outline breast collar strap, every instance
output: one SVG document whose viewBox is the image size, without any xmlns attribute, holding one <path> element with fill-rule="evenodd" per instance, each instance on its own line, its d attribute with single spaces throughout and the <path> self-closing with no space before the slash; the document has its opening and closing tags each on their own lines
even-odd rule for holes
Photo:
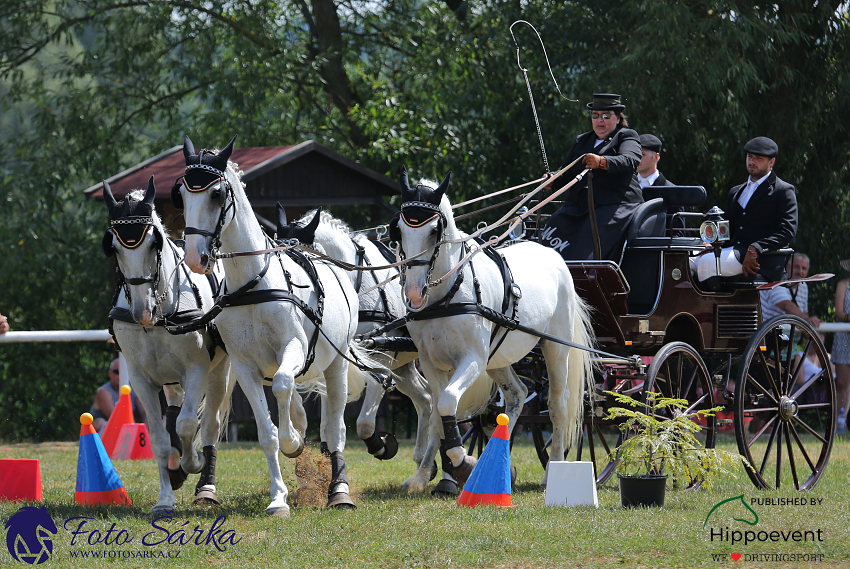
<svg viewBox="0 0 850 569">
<path fill-rule="evenodd" d="M 419 312 L 409 312 L 406 317 L 407 321 L 428 320 L 466 314 L 476 314 L 496 324 L 491 333 L 490 344 L 492 346 L 500 327 L 505 328 L 504 333 L 498 343 L 491 349 L 488 361 L 492 358 L 505 339 L 509 331 L 517 329 L 518 323 L 516 317 L 519 296 L 513 292 L 515 288 L 518 292 L 519 287 L 514 283 L 509 268 L 500 254 L 491 247 L 486 247 L 481 249 L 498 267 L 502 276 L 504 287 L 502 307 L 502 313 L 484 305 L 481 296 L 480 283 L 475 274 L 474 263 L 474 257 L 468 264 L 472 273 L 474 294 L 476 298 L 475 302 L 450 303 L 458 291 L 464 279 L 465 267 L 460 270 L 451 289 L 443 298 Z M 464 252 L 468 254 L 470 249 L 467 243 L 463 243 Z M 510 310 L 511 316 L 506 316 Z"/>
</svg>

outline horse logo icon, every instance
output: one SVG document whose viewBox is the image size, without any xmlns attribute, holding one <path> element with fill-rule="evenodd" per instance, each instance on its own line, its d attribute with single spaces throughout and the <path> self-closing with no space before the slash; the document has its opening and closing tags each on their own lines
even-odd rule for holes
<svg viewBox="0 0 850 569">
<path fill-rule="evenodd" d="M 724 500 L 718 503 L 711 509 L 704 522 L 704 529 L 713 512 L 725 504 L 738 501 L 754 518 L 752 520 L 744 518 L 732 517 L 733 520 L 745 523 L 752 526 L 758 524 L 759 517 L 757 513 L 746 503 L 744 494 Z"/>
<path fill-rule="evenodd" d="M 53 550 L 53 543 L 51 537 L 58 532 L 56 525 L 44 506 L 40 508 L 36 507 L 24 506 L 18 512 L 9 518 L 5 525 L 6 531 L 6 544 L 9 552 L 16 561 L 32 564 L 41 564 L 49 559 Z"/>
</svg>

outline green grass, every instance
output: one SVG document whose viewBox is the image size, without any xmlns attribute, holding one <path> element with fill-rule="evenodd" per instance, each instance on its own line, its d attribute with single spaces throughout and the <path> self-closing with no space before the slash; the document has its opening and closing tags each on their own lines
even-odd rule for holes
<svg viewBox="0 0 850 569">
<path fill-rule="evenodd" d="M 270 519 L 262 513 L 269 500 L 269 481 L 265 457 L 255 444 L 224 444 L 218 455 L 217 489 L 223 505 L 218 509 L 192 508 L 194 476 L 177 492 L 178 508 L 169 530 L 210 527 L 218 515 L 228 516 L 223 529 L 233 530 L 241 542 L 221 553 L 212 546 L 171 546 L 166 549 L 181 550 L 179 559 L 123 559 L 104 561 L 70 559 L 70 551 L 89 548 L 71 544 L 71 534 L 61 529 L 64 519 L 74 516 L 92 516 L 91 528 L 104 532 L 114 523 L 136 538 L 126 546 L 99 546 L 100 551 L 128 549 L 153 529 L 146 511 L 157 502 L 158 482 L 153 461 L 115 461 L 116 468 L 133 501 L 133 507 L 82 507 L 73 503 L 78 449 L 75 443 L 53 443 L 0 446 L 0 458 L 40 458 L 45 505 L 61 530 L 54 540 L 54 555 L 42 567 L 118 566 L 143 567 L 166 564 L 173 567 L 378 567 L 665 567 L 847 567 L 850 563 L 847 485 L 850 468 L 850 441 L 836 441 L 825 475 L 814 490 L 800 495 L 788 488 L 778 492 L 758 492 L 741 469 L 737 479 L 726 479 L 709 491 L 668 490 L 664 509 L 622 510 L 615 481 L 599 488 L 599 508 L 547 508 L 538 486 L 543 473 L 529 440 L 518 441 L 511 457 L 520 474 L 511 509 L 484 507 L 469 509 L 427 495 L 408 495 L 400 492 L 400 483 L 412 473 L 412 442 L 403 442 L 397 458 L 382 463 L 369 456 L 360 442 L 351 439 L 346 459 L 357 512 L 342 512 L 304 506 L 293 508 L 290 519 Z M 709 541 L 709 529 L 702 524 L 715 503 L 744 493 L 746 499 L 788 497 L 823 498 L 821 506 L 753 506 L 760 518 L 754 528 L 731 519 L 746 514 L 743 508 L 716 511 L 708 525 L 744 530 L 822 530 L 823 542 L 734 545 Z M 728 554 L 733 553 L 823 554 L 823 562 L 807 563 L 732 561 Z M 294 462 L 280 456 L 286 485 L 295 492 Z M 0 525 L 18 510 L 19 504 L 0 502 Z M 0 546 L 0 566 L 20 566 L 4 548 Z M 734 451 L 731 438 L 722 438 L 721 446 Z M 711 553 L 727 555 L 723 563 L 713 561 Z"/>
</svg>

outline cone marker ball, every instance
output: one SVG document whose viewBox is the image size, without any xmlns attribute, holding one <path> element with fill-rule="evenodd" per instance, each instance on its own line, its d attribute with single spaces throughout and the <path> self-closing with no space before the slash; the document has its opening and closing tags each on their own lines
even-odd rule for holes
<svg viewBox="0 0 850 569">
<path fill-rule="evenodd" d="M 91 425 L 93 421 L 93 416 L 89 413 L 83 413 L 80 417 L 80 421 L 81 425 Z"/>
<path fill-rule="evenodd" d="M 128 385 L 122 385 L 120 389 L 120 393 L 124 395 L 128 395 L 130 394 L 132 390 L 130 386 Z"/>
<path fill-rule="evenodd" d="M 507 425 L 509 422 L 509 418 L 507 414 L 503 413 L 502 413 L 498 415 L 496 420 L 498 425 Z"/>
</svg>

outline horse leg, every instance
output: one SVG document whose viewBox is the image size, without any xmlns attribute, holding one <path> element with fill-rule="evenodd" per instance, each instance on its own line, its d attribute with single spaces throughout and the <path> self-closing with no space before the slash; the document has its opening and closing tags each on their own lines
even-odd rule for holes
<svg viewBox="0 0 850 569">
<path fill-rule="evenodd" d="M 320 397 L 320 407 L 321 411 L 320 416 L 320 450 L 323 455 L 330 456 L 330 453 L 328 449 L 327 438 L 328 404 L 327 396 L 323 393 Z"/>
<path fill-rule="evenodd" d="M 224 404 L 228 390 L 229 370 L 229 362 L 224 359 L 209 371 L 206 389 L 205 406 L 201 419 L 201 436 L 203 443 L 204 464 L 195 491 L 194 505 L 218 505 L 219 501 L 216 494 L 215 477 L 215 471 L 217 451 L 216 447 L 221 431 L 221 422 L 227 412 Z"/>
<path fill-rule="evenodd" d="M 172 488 L 175 490 L 180 488 L 187 477 L 187 473 L 180 468 L 180 461 L 182 454 L 182 444 L 176 430 L 176 420 L 181 410 L 185 394 L 183 388 L 178 384 L 169 384 L 162 387 L 167 403 L 167 408 L 165 414 L 165 427 L 170 437 L 172 449 L 170 454 L 168 467 L 170 472 Z"/>
<path fill-rule="evenodd" d="M 398 445 L 393 435 L 385 433 L 381 437 L 376 431 L 376 415 L 385 392 L 380 384 L 369 382 L 366 387 L 363 404 L 356 423 L 358 436 L 365 442 L 368 452 L 380 460 L 388 460 L 394 457 L 398 449 Z M 387 445 L 387 440 L 390 436 L 393 440 Z"/>
<path fill-rule="evenodd" d="M 160 491 L 157 503 L 150 511 L 156 513 L 174 510 L 176 503 L 176 499 L 168 473 L 168 464 L 171 447 L 169 436 L 162 422 L 156 418 L 159 414 L 153 410 L 159 409 L 159 386 L 154 386 L 148 381 L 140 378 L 132 377 L 133 385 L 137 397 L 145 408 L 150 410 L 147 422 L 151 448 L 157 463 L 160 481 Z"/>
<path fill-rule="evenodd" d="M 413 453 L 413 460 L 418 465 L 422 463 L 426 453 L 426 448 L 429 443 L 430 423 L 432 415 L 431 409 L 432 403 L 424 378 L 417 369 L 414 360 L 399 368 L 396 372 L 399 378 L 397 385 L 399 391 L 410 398 L 417 413 L 417 429 L 416 440 Z"/>
<path fill-rule="evenodd" d="M 176 430 L 181 440 L 183 449 L 180 467 L 188 473 L 197 473 L 202 470 L 204 463 L 203 454 L 193 448 L 193 440 L 197 432 L 199 424 L 198 414 L 198 407 L 206 388 L 208 371 L 206 367 L 200 366 L 191 366 L 187 370 L 183 383 L 185 394 L 184 404 L 176 420 Z"/>
<path fill-rule="evenodd" d="M 441 423 L 438 414 L 431 409 L 430 396 L 428 409 L 425 414 L 427 422 L 420 418 L 418 429 L 418 434 L 424 431 L 428 442 L 427 446 L 419 462 L 416 473 L 402 484 L 402 489 L 411 492 L 423 492 L 427 489 L 429 481 L 435 476 L 434 469 L 436 454 L 440 452 L 441 434 Z M 447 458 L 443 466 L 451 465 Z"/>
<path fill-rule="evenodd" d="M 477 462 L 477 458 L 466 455 L 457 423 L 456 415 L 461 396 L 478 378 L 484 369 L 483 362 L 473 354 L 467 354 L 459 363 L 451 380 L 444 390 L 440 393 L 437 406 L 442 421 L 444 446 L 453 468 L 452 475 L 461 485 L 467 480 Z"/>
<path fill-rule="evenodd" d="M 337 357 L 334 361 L 325 371 L 328 405 L 328 428 L 327 432 L 331 463 L 331 480 L 328 490 L 328 498 L 327 507 L 338 509 L 355 509 L 355 505 L 349 494 L 349 486 L 343 452 L 346 440 L 346 429 L 343 415 L 347 399 L 348 383 L 348 362 L 341 357 Z"/>
<path fill-rule="evenodd" d="M 271 502 L 266 509 L 266 513 L 273 516 L 289 517 L 289 506 L 287 505 L 288 491 L 282 477 L 278 460 L 279 443 L 277 429 L 271 420 L 268 408 L 268 404 L 262 386 L 262 373 L 255 366 L 240 360 L 232 359 L 232 370 L 252 408 L 258 429 L 258 441 L 266 455 L 270 476 L 270 488 Z"/>
<path fill-rule="evenodd" d="M 273 377 L 272 389 L 278 404 L 279 416 L 279 448 L 286 458 L 296 458 L 302 453 L 305 445 L 305 440 L 292 423 L 291 411 L 293 394 L 297 394 L 295 387 L 295 375 L 302 366 L 304 361 L 304 353 L 301 342 L 297 339 L 293 339 L 283 347 L 279 357 L 280 365 Z"/>
</svg>

